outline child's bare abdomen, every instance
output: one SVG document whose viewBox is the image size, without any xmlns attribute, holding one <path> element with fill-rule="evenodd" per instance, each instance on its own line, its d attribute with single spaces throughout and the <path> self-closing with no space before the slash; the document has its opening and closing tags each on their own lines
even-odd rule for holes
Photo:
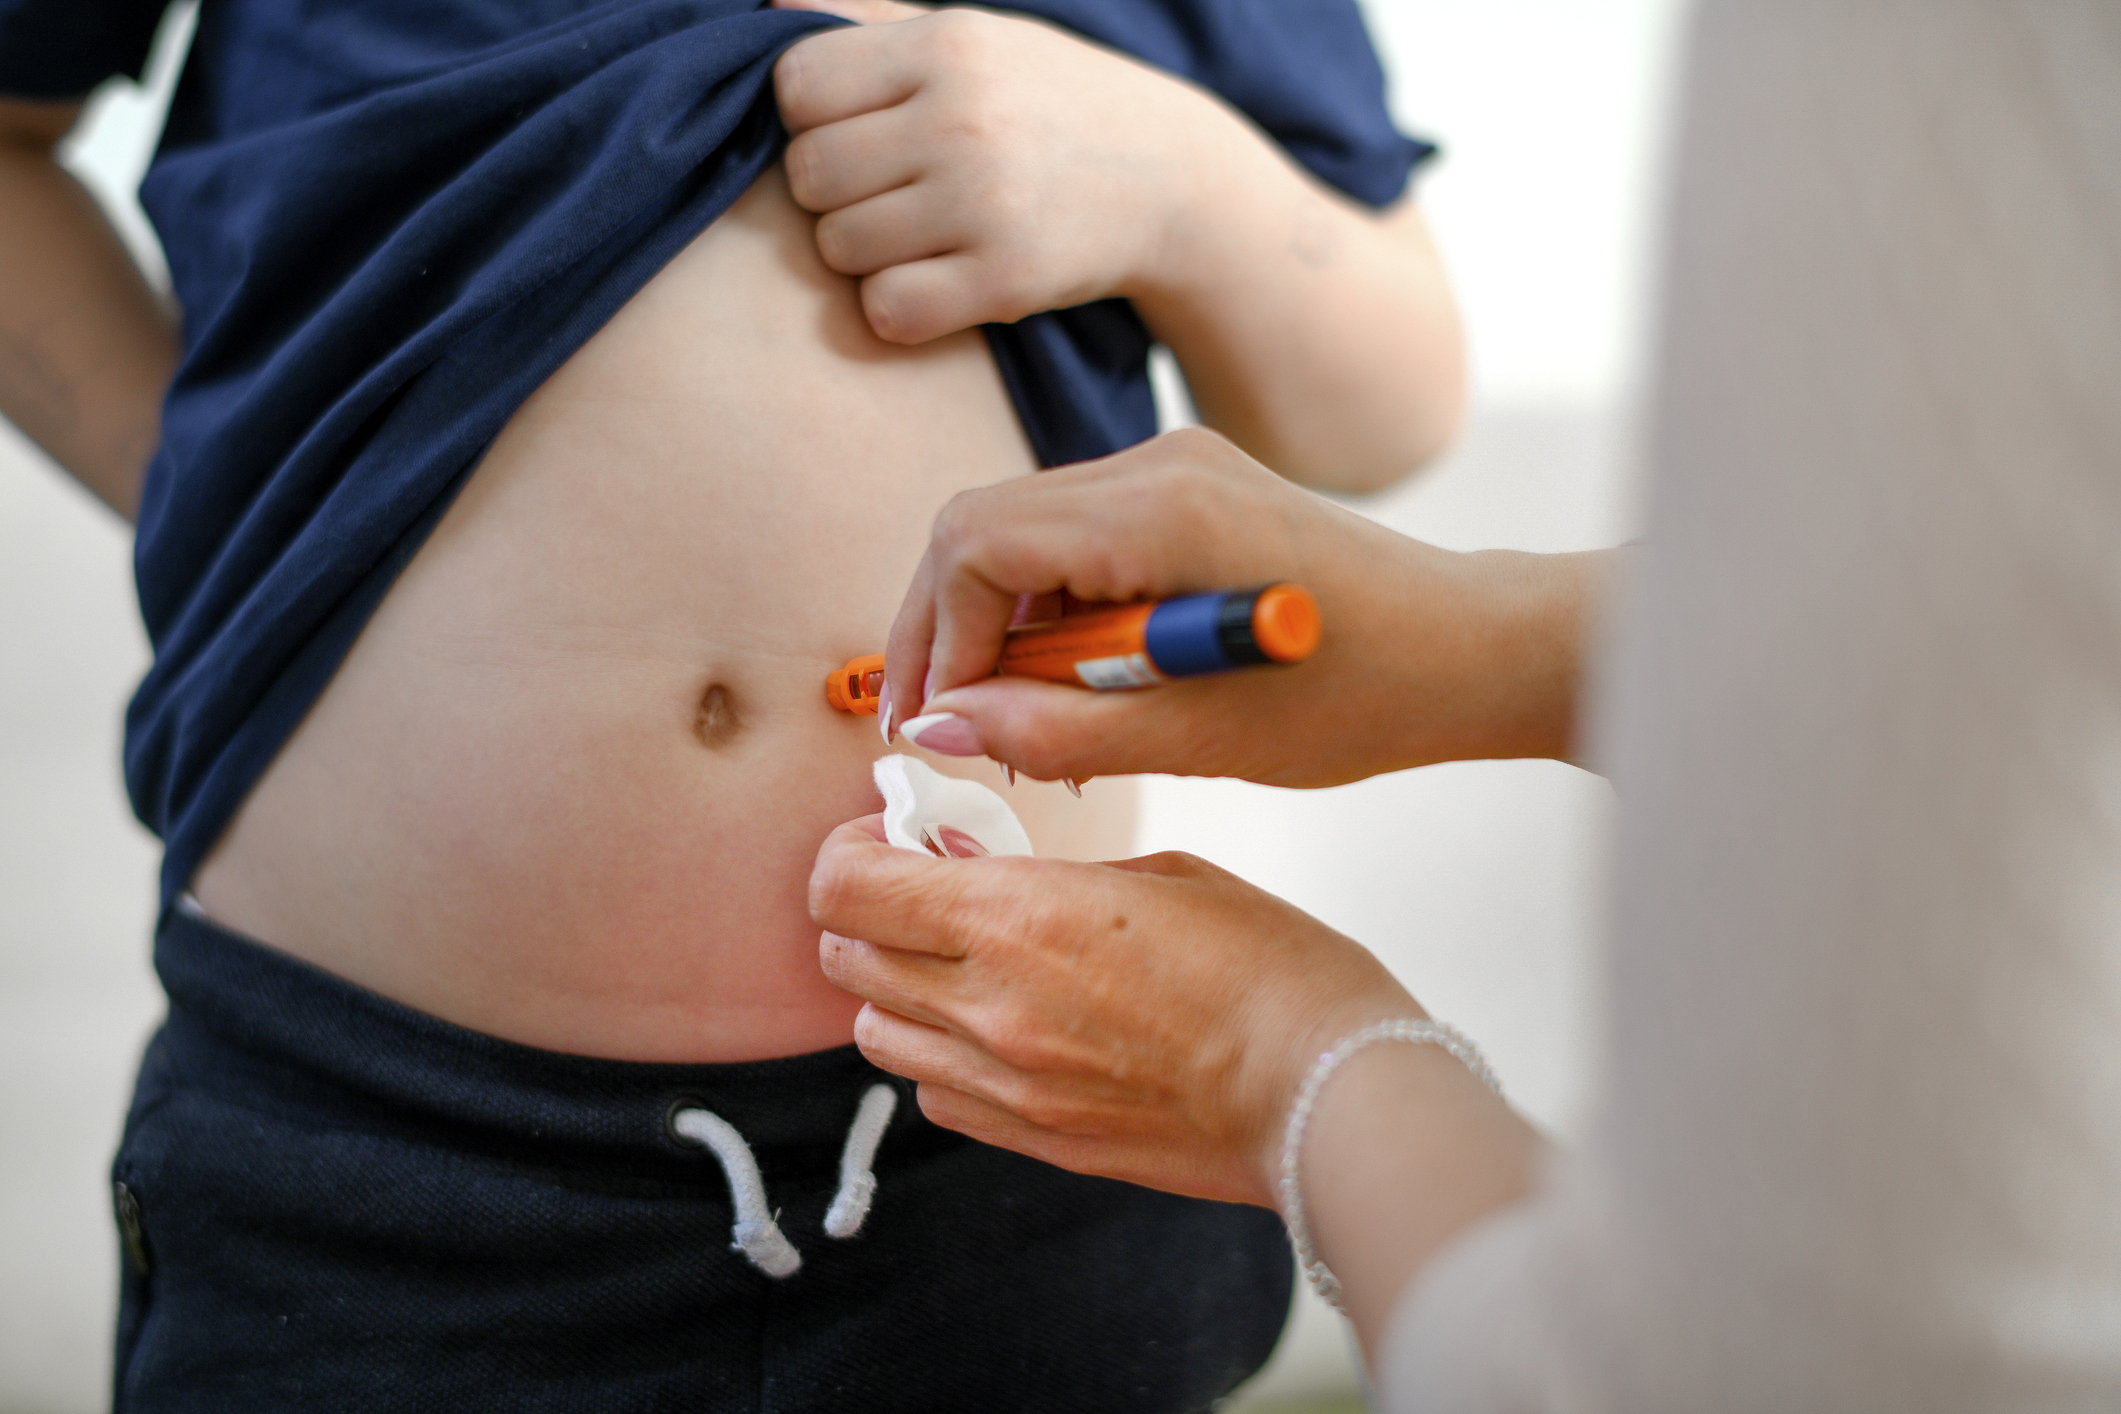
<svg viewBox="0 0 2121 1414">
<path fill-rule="evenodd" d="M 852 282 L 824 269 L 777 168 L 671 264 L 519 410 L 200 871 L 193 889 L 213 918 L 407 1004 L 471 1028 L 551 1049 L 637 1060 L 733 1060 L 795 1053 L 845 1043 L 857 1004 L 822 980 L 803 896 L 812 854 L 829 828 L 877 807 L 867 767 L 883 749 L 872 718 L 843 718 L 823 703 L 823 676 L 851 655 L 878 650 L 938 508 L 955 491 L 1032 470 L 1032 460 L 981 337 L 972 331 L 911 351 L 877 341 L 862 322 Z M 1082 802 L 1028 783 L 1009 793 L 1042 851 L 1092 857 L 1126 851 L 1133 807 L 1125 787 L 1093 782 Z M 1001 788 L 998 769 L 982 761 L 967 773 Z"/>
</svg>

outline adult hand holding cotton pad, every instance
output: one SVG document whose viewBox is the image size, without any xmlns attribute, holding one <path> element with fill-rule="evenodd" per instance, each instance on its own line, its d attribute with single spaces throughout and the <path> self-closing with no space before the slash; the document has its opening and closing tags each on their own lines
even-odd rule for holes
<svg viewBox="0 0 2121 1414">
<path fill-rule="evenodd" d="M 888 843 L 923 854 L 961 856 L 973 854 L 1030 856 L 1034 853 L 1028 835 L 1009 805 L 999 794 L 975 782 L 942 774 L 918 759 L 900 753 L 882 757 L 873 764 L 873 779 L 885 802 L 883 820 Z M 978 849 L 963 848 L 965 839 Z"/>
</svg>

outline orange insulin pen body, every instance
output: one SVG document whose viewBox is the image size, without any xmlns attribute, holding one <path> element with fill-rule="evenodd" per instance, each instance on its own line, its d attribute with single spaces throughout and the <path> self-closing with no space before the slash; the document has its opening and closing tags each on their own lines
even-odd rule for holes
<svg viewBox="0 0 2121 1414">
<path fill-rule="evenodd" d="M 1308 658 L 1318 645 L 1322 625 L 1316 602 L 1300 585 L 1277 583 L 1258 588 L 1178 596 L 1153 602 L 1074 609 L 1058 619 L 1013 628 L 1007 634 L 996 672 L 1103 690 L 1145 687 L 1170 680 L 1268 663 L 1294 664 Z M 874 654 L 852 660 L 827 680 L 827 701 L 842 711 L 875 714 L 883 681 L 884 655 Z"/>
</svg>

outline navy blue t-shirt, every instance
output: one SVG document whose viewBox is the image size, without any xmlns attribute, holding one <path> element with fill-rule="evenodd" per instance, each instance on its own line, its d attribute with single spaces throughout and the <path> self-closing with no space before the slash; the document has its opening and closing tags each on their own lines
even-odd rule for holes
<svg viewBox="0 0 2121 1414">
<path fill-rule="evenodd" d="M 173 898 L 312 703 L 466 474 L 519 404 L 776 158 L 785 140 L 773 102 L 770 66 L 791 42 L 836 20 L 740 0 L 204 0 L 194 41 L 141 199 L 162 240 L 184 315 L 184 356 L 164 406 L 164 442 L 147 476 L 135 551 L 140 603 L 156 657 L 127 714 L 125 771 L 136 812 L 166 841 L 163 899 Z M 1012 8 L 1049 19 L 1216 90 L 1323 180 L 1374 206 L 1396 199 L 1426 148 L 1392 128 L 1381 73 L 1353 0 L 1018 0 Z M 988 328 L 989 342 L 1035 453 L 1047 465 L 1105 455 L 1153 434 L 1145 328 L 1126 302 L 1112 300 Z M 114 73 L 139 74 L 166 0 L 0 0 L 0 94 L 76 97 Z"/>
</svg>

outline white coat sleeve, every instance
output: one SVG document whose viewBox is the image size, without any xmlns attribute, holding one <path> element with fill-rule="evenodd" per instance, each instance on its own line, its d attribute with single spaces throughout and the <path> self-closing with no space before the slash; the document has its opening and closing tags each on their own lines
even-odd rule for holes
<svg viewBox="0 0 2121 1414">
<path fill-rule="evenodd" d="M 1707 0 L 1692 27 L 1652 424 L 1650 529 L 1600 696 L 1599 741 L 1620 795 L 1602 1118 L 1536 1197 L 1467 1234 L 1432 1263 L 1401 1301 L 1378 1373 L 1393 1412 L 2121 1410 L 2121 5 L 2074 0 Z"/>
</svg>

